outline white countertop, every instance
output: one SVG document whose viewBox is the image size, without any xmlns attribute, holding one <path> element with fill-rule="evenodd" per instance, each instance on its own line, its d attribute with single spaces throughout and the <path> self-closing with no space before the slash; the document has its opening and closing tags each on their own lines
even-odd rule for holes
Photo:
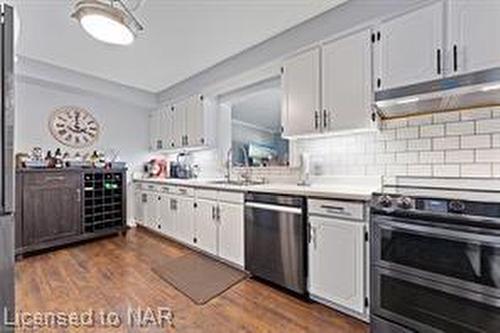
<svg viewBox="0 0 500 333">
<path fill-rule="evenodd" d="M 219 184 L 211 183 L 217 180 L 205 179 L 165 179 L 143 178 L 134 178 L 134 181 L 160 184 L 192 187 L 219 190 L 243 192 L 258 192 L 297 195 L 310 197 L 362 201 L 366 201 L 370 200 L 372 193 L 380 190 L 379 186 L 362 186 L 358 184 L 348 185 L 350 184 L 336 184 L 332 183 L 326 184 L 314 184 L 307 186 L 302 186 L 294 184 L 278 183 L 272 183 L 257 185 L 249 185 Z"/>
</svg>

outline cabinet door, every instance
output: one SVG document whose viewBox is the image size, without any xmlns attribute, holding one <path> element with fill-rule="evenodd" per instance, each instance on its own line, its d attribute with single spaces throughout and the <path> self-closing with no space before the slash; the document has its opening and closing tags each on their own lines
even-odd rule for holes
<svg viewBox="0 0 500 333">
<path fill-rule="evenodd" d="M 188 146 L 201 146 L 206 144 L 205 131 L 205 118 L 204 97 L 201 95 L 195 95 L 190 98 L 188 102 L 188 110 L 186 114 L 186 127 L 187 125 L 186 141 Z"/>
<path fill-rule="evenodd" d="M 159 231 L 164 234 L 170 236 L 172 232 L 173 228 L 173 222 L 172 213 L 170 209 L 170 196 L 165 194 L 161 194 L 161 200 L 159 204 L 158 210 L 159 218 Z"/>
<path fill-rule="evenodd" d="M 160 122 L 161 132 L 161 136 L 163 144 L 163 149 L 168 149 L 172 148 L 174 139 L 173 128 L 173 113 L 170 108 L 170 106 L 164 106 L 161 110 L 161 117 Z"/>
<path fill-rule="evenodd" d="M 500 1 L 484 0 L 465 1 L 463 0 L 452 0 L 450 3 L 450 19 L 451 25 L 449 31 L 451 32 L 448 58 L 450 66 L 448 70 L 450 74 L 458 74 L 472 72 L 496 67 L 500 67 Z"/>
<path fill-rule="evenodd" d="M 371 124 L 371 113 L 372 93 L 371 84 L 372 80 L 371 73 L 371 53 L 370 30 L 366 30 L 333 42 L 324 46 L 322 56 L 322 101 L 323 108 L 322 127 L 324 131 L 333 131 L 364 128 L 368 128 Z"/>
<path fill-rule="evenodd" d="M 285 115 L 286 120 L 283 125 L 284 129 L 284 135 L 289 136 L 314 133 L 321 130 L 320 125 L 320 51 L 318 47 L 314 49 L 300 54 L 286 61 L 283 66 L 282 84 L 284 91 L 284 105 L 286 106 Z"/>
<path fill-rule="evenodd" d="M 169 197 L 161 192 L 156 195 L 156 208 L 155 206 L 156 213 L 156 217 L 155 222 L 154 229 L 163 234 L 167 234 L 167 226 L 170 221 L 169 217 L 169 211 L 164 209 L 169 205 Z"/>
<path fill-rule="evenodd" d="M 185 146 L 186 124 L 186 120 L 187 102 L 183 101 L 173 106 L 172 116 L 173 124 L 173 140 L 174 148 L 180 148 Z"/>
<path fill-rule="evenodd" d="M 376 42 L 377 52 L 377 63 L 379 67 L 379 73 L 375 83 L 377 88 L 383 90 L 427 81 L 442 78 L 444 73 L 443 66 L 443 39 L 444 29 L 443 20 L 444 6 L 441 1 L 388 21 L 382 24 L 380 30 L 380 40 Z"/>
<path fill-rule="evenodd" d="M 135 190 L 134 195 L 134 218 L 135 222 L 142 225 L 144 220 L 144 208 L 145 202 L 147 199 L 147 194 L 142 191 L 138 189 L 139 190 Z"/>
<path fill-rule="evenodd" d="M 158 222 L 157 223 L 159 211 L 158 210 L 159 206 L 158 201 L 158 194 L 153 192 L 144 192 L 146 195 L 146 201 L 144 207 L 144 226 L 155 229 Z"/>
<path fill-rule="evenodd" d="M 196 243 L 199 248 L 212 254 L 217 255 L 218 253 L 218 227 L 216 210 L 217 206 L 217 201 L 201 200 L 197 200 L 197 207 L 195 210 L 195 217 Z"/>
<path fill-rule="evenodd" d="M 150 114 L 150 124 L 149 128 L 150 132 L 150 151 L 154 151 L 165 149 L 163 139 L 161 133 L 161 110 L 153 110 Z"/>
<path fill-rule="evenodd" d="M 219 203 L 220 217 L 219 242 L 219 256 L 231 262 L 243 267 L 244 265 L 244 208 L 242 204 Z"/>
<path fill-rule="evenodd" d="M 309 289 L 310 293 L 357 312 L 362 313 L 364 309 L 365 286 L 364 282 L 365 262 L 364 239 L 364 224 L 359 222 L 345 221 L 337 219 L 328 219 L 317 217 L 311 217 L 310 221 L 312 233 L 312 237 L 309 247 L 309 262 L 310 284 Z"/>
<path fill-rule="evenodd" d="M 187 197 L 182 197 L 178 196 L 180 197 L 175 197 L 177 202 L 176 206 L 175 219 L 175 237 L 179 240 L 185 243 L 190 244 L 194 244 L 194 199 Z"/>
<path fill-rule="evenodd" d="M 80 234 L 81 230 L 81 182 L 79 173 L 71 174 L 64 172 L 49 172 L 51 173 L 30 174 L 26 174 L 24 179 L 23 198 L 23 243 L 26 245 L 32 245 Z"/>
</svg>

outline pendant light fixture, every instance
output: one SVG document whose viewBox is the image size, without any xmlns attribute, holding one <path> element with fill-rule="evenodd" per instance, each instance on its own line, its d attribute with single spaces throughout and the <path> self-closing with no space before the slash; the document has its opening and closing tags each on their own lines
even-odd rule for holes
<svg viewBox="0 0 500 333">
<path fill-rule="evenodd" d="M 97 40 L 107 43 L 121 45 L 128 45 L 133 42 L 138 32 L 143 30 L 142 26 L 127 7 L 121 0 L 109 0 L 104 1 L 96 0 L 82 0 L 76 3 L 74 12 L 71 16 L 79 21 L 82 28 L 90 35 Z"/>
</svg>

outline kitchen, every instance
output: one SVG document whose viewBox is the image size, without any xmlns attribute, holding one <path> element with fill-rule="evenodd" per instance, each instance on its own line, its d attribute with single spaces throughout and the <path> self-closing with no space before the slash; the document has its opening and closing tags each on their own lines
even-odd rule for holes
<svg viewBox="0 0 500 333">
<path fill-rule="evenodd" d="M 46 322 L 30 323 L 30 313 L 89 313 L 92 321 L 74 331 L 148 332 L 217 330 L 281 332 L 497 332 L 500 328 L 498 221 L 500 217 L 500 80 L 499 3 L 487 0 L 373 0 L 308 1 L 261 3 L 163 3 L 152 0 L 106 1 L 13 1 L 3 8 L 3 139 L 2 220 L 0 273 L 1 332 L 28 329 L 63 331 L 69 328 Z M 140 317 L 129 314 L 151 309 L 152 319 L 135 326 Z M 121 28 L 104 35 L 99 19 Z M 12 126 L 9 116 L 15 115 L 14 145 L 9 142 Z M 12 69 L 15 74 L 15 104 L 11 99 Z M 183 21 L 196 22 L 188 29 Z"/>
</svg>

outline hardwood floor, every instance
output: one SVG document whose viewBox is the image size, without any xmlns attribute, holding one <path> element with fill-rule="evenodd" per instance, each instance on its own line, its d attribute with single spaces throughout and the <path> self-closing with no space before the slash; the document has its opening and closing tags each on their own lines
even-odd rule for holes
<svg viewBox="0 0 500 333">
<path fill-rule="evenodd" d="M 166 307 L 170 307 L 173 313 L 174 328 L 161 328 L 155 327 L 141 328 L 126 323 L 117 328 L 99 326 L 81 328 L 19 329 L 15 332 L 289 332 L 312 332 L 363 333 L 368 332 L 368 325 L 318 304 L 305 302 L 251 279 L 237 285 L 204 306 L 197 306 L 152 272 L 151 266 L 169 257 L 181 256 L 191 250 L 140 229 L 129 231 L 126 237 L 115 237 L 32 257 L 26 258 L 16 264 L 16 285 L 17 309 L 25 313 L 36 312 L 75 312 L 94 311 L 115 312 L 126 319 L 128 309 Z"/>
</svg>

